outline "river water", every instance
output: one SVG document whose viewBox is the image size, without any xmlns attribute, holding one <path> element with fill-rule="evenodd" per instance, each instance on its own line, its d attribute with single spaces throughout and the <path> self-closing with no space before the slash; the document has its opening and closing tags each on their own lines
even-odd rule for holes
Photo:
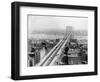
<svg viewBox="0 0 100 82">
<path fill-rule="evenodd" d="M 34 34 L 30 36 L 27 38 L 36 39 L 52 39 L 63 38 L 65 36 L 63 35 L 62 35 L 58 34 L 60 35 L 54 34 Z"/>
</svg>

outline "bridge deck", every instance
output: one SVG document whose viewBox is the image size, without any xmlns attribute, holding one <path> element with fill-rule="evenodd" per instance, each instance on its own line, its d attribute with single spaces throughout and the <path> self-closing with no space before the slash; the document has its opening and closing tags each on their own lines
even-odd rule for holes
<svg viewBox="0 0 100 82">
<path fill-rule="evenodd" d="M 47 54 L 37 66 L 45 66 L 52 65 L 52 64 L 56 58 L 56 54 L 57 56 L 59 52 L 64 46 L 67 42 L 71 34 L 71 32 L 69 32 L 56 46 Z"/>
</svg>

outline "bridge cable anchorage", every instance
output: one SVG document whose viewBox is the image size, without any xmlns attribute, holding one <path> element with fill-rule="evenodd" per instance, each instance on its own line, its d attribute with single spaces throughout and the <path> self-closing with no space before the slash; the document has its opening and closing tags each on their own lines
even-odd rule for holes
<svg viewBox="0 0 100 82">
<path fill-rule="evenodd" d="M 56 55 L 66 41 L 67 44 L 69 37 L 70 39 L 70 34 L 71 36 L 72 32 L 68 32 L 70 33 L 66 34 L 64 38 L 60 41 L 58 43 L 47 55 L 43 58 L 41 62 L 36 65 L 39 66 L 49 66 L 50 64 L 56 56 Z"/>
</svg>

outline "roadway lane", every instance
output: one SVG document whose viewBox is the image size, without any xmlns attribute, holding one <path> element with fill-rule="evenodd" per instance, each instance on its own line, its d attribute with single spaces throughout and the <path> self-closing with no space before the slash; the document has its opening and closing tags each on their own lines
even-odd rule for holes
<svg viewBox="0 0 100 82">
<path fill-rule="evenodd" d="M 63 45 L 67 40 L 70 36 L 71 34 L 71 32 L 70 32 L 67 34 L 66 35 L 54 48 L 43 58 L 43 60 L 36 66 L 46 66 L 50 65 L 50 64 L 53 60 Z"/>
</svg>

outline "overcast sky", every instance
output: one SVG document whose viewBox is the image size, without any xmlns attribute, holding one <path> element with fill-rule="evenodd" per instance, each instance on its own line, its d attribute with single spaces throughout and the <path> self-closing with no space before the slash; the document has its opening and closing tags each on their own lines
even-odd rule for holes
<svg viewBox="0 0 100 82">
<path fill-rule="evenodd" d="M 57 32 L 55 31 L 61 31 L 66 30 L 66 26 L 71 26 L 75 29 L 73 30 L 87 30 L 88 26 L 88 18 L 73 17 L 62 17 L 48 16 L 39 16 L 35 15 L 37 16 L 31 15 L 29 16 L 28 17 L 28 33 L 31 34 L 33 32 L 48 32 L 46 31 L 50 32 L 51 31 L 52 32 L 53 31 Z"/>
</svg>

